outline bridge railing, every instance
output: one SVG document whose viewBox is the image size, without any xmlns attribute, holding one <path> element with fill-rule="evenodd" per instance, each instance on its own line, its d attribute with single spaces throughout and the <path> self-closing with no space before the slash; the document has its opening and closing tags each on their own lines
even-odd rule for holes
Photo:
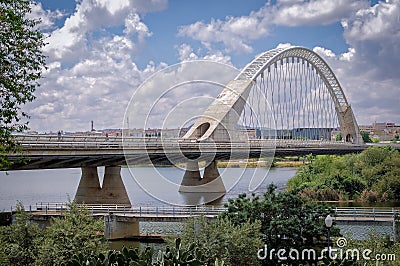
<svg viewBox="0 0 400 266">
<path fill-rule="evenodd" d="M 187 217 L 199 215 L 212 216 L 216 216 L 227 210 L 227 208 L 220 206 L 195 206 L 191 207 L 175 206 L 140 206 L 118 205 L 103 205 L 81 204 L 79 206 L 87 208 L 93 215 L 98 214 L 111 214 L 128 215 L 140 217 L 154 217 L 161 216 L 176 217 Z M 359 219 L 378 221 L 384 219 L 395 219 L 396 215 L 400 215 L 400 209 L 394 208 L 368 208 L 358 207 L 348 208 L 338 207 L 333 209 L 334 212 L 333 217 L 349 220 L 361 220 Z M 67 203 L 44 202 L 40 202 L 33 205 L 25 206 L 25 211 L 33 213 L 38 212 L 42 214 L 62 214 L 69 208 Z M 16 210 L 15 206 L 10 208 L 12 212 Z"/>
<path fill-rule="evenodd" d="M 357 220 L 361 218 L 366 219 L 373 220 L 375 221 L 381 219 L 394 218 L 397 216 L 395 215 L 400 215 L 400 210 L 393 208 L 369 208 L 356 207 L 352 208 L 335 208 L 335 217 L 347 218 L 350 219 Z"/>
<path fill-rule="evenodd" d="M 16 135 L 16 140 L 21 144 L 23 148 L 34 149 L 87 149 L 93 148 L 98 149 L 121 149 L 125 148 L 134 149 L 162 149 L 166 150 L 187 149 L 238 149 L 249 149 L 266 148 L 270 149 L 279 148 L 319 148 L 323 147 L 325 148 L 343 146 L 355 146 L 352 144 L 327 140 L 306 140 L 284 139 L 251 139 L 247 141 L 220 142 L 216 143 L 206 142 L 201 142 L 181 141 L 175 138 L 159 138 L 153 137 L 143 138 L 131 137 L 122 139 L 122 137 L 88 136 L 63 136 L 59 137 L 56 135 Z"/>
<path fill-rule="evenodd" d="M 178 217 L 189 217 L 199 215 L 212 216 L 216 216 L 225 211 L 226 211 L 226 208 L 213 206 L 195 206 L 191 207 L 171 206 L 140 206 L 118 205 L 109 204 L 105 205 L 81 204 L 78 206 L 84 207 L 90 211 L 92 215 L 101 214 L 113 214 L 128 215 L 140 217 L 155 217 L 159 216 Z M 32 213 L 38 213 L 48 215 L 60 214 L 61 215 L 69 208 L 67 203 L 39 202 L 34 205 L 24 206 L 25 211 Z M 11 207 L 11 212 L 15 211 L 17 207 Z"/>
</svg>

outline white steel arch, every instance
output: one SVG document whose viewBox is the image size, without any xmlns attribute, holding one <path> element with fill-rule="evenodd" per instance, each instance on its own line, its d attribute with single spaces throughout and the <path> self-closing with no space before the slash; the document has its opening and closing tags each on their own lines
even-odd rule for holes
<svg viewBox="0 0 400 266">
<path fill-rule="evenodd" d="M 247 98 L 251 84 L 255 82 L 257 77 L 263 75 L 264 71 L 281 62 L 288 61 L 312 65 L 325 84 L 334 103 L 339 123 L 344 141 L 358 144 L 362 144 L 363 142 L 355 117 L 342 89 L 338 80 L 332 70 L 328 65 L 318 54 L 311 50 L 303 47 L 293 46 L 292 47 L 272 49 L 260 55 L 251 62 L 240 72 L 236 78 L 227 85 L 228 88 L 223 90 L 217 98 L 235 95 L 232 99 L 230 106 L 232 110 L 228 112 L 222 112 L 221 103 L 217 101 L 212 104 L 206 111 L 203 116 L 198 119 L 195 124 L 183 138 L 195 138 L 199 140 L 205 140 L 211 137 L 215 139 L 219 138 L 223 140 L 225 136 L 216 133 L 219 127 L 233 111 L 239 114 L 243 111 L 243 105 L 240 101 Z M 211 124 L 207 131 L 199 133 L 198 128 L 206 122 Z M 233 125 L 232 118 L 228 123 L 232 127 Z M 214 117 L 216 114 L 215 118 L 210 120 L 209 117 Z"/>
<path fill-rule="evenodd" d="M 302 47 L 294 46 L 293 47 L 272 49 L 260 55 L 246 66 L 238 75 L 235 80 L 249 79 L 254 80 L 266 70 L 273 65 L 283 60 L 293 60 L 293 62 L 300 59 L 312 64 L 321 77 L 324 81 L 330 93 L 335 104 L 335 107 L 343 111 L 347 109 L 349 105 L 341 87 L 337 79 L 332 70 L 324 60 L 317 54 L 311 50 Z"/>
</svg>

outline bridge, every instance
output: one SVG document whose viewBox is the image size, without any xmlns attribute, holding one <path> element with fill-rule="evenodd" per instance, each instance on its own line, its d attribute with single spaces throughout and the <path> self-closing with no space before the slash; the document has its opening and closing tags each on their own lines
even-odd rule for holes
<svg viewBox="0 0 400 266">
<path fill-rule="evenodd" d="M 341 154 L 359 152 L 367 147 L 363 142 L 355 117 L 340 85 L 332 70 L 320 56 L 311 50 L 301 47 L 276 48 L 261 54 L 251 62 L 232 80 L 228 82 L 221 92 L 201 115 L 197 117 L 193 124 L 183 136 L 168 138 L 161 134 L 160 138 L 133 138 L 130 134 L 130 128 L 124 129 L 122 138 L 109 138 L 37 136 L 16 136 L 23 149 L 22 154 L 8 154 L 9 160 L 14 161 L 11 170 L 22 169 L 81 167 L 82 175 L 75 199 L 79 202 L 98 204 L 130 204 L 120 173 L 121 165 L 131 165 L 166 162 L 171 164 L 186 163 L 186 170 L 179 190 L 183 192 L 218 193 L 224 194 L 226 190 L 217 168 L 217 160 L 259 158 L 271 162 L 274 155 Z M 343 138 L 342 142 L 331 141 L 333 131 L 339 127 Z M 97 169 L 100 165 L 105 166 L 103 186 L 99 184 Z M 202 161 L 207 163 L 202 177 L 200 173 L 199 165 Z M 25 157 L 25 163 L 19 161 Z"/>
<path fill-rule="evenodd" d="M 139 222 L 182 222 L 192 218 L 205 217 L 209 219 L 215 219 L 222 213 L 227 211 L 227 208 L 215 206 L 196 206 L 190 207 L 168 206 L 151 207 L 149 206 L 136 206 L 136 207 L 116 205 L 81 205 L 89 210 L 92 216 L 104 217 L 105 227 L 105 236 L 109 239 L 114 239 L 132 237 L 136 237 L 140 235 Z M 396 242 L 397 230 L 396 221 L 400 214 L 400 210 L 397 208 L 336 207 L 331 210 L 335 222 L 337 226 L 350 225 L 359 225 L 384 226 L 392 228 L 392 237 Z M 69 207 L 64 203 L 46 203 L 37 203 L 36 205 L 25 207 L 25 210 L 31 214 L 31 219 L 41 224 L 47 225 L 52 217 L 61 217 Z"/>
<path fill-rule="evenodd" d="M 302 156 L 312 154 L 316 155 L 325 154 L 337 154 L 335 155 L 361 152 L 370 145 L 357 145 L 350 143 L 319 140 L 265 140 L 255 139 L 241 142 L 219 143 L 197 142 L 183 142 L 178 139 L 140 138 L 131 138 L 96 136 L 64 136 L 60 138 L 56 135 L 17 135 L 16 139 L 22 147 L 23 153 L 8 156 L 14 163 L 9 170 L 24 170 L 41 169 L 72 168 L 87 166 L 122 165 L 142 165 L 150 162 L 164 164 L 168 164 L 171 157 L 177 158 L 182 164 L 189 159 L 195 159 L 205 154 L 210 154 L 217 160 L 228 160 L 235 157 L 240 159 L 253 158 L 259 158 L 264 149 L 269 149 L 276 157 L 291 156 Z M 132 159 L 132 163 L 126 161 L 126 156 Z M 27 161 L 20 161 L 22 155 Z M 182 152 L 183 156 L 179 157 Z"/>
</svg>

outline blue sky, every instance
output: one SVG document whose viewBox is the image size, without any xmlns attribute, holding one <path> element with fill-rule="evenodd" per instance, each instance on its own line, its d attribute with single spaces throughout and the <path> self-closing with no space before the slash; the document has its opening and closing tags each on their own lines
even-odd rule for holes
<svg viewBox="0 0 400 266">
<path fill-rule="evenodd" d="M 155 0 L 60 0 L 42 0 L 34 7 L 32 16 L 42 18 L 41 30 L 48 35 L 45 53 L 48 57 L 48 69 L 36 93 L 37 99 L 25 108 L 31 116 L 30 128 L 42 131 L 59 130 L 71 131 L 88 129 L 93 119 L 97 128 L 121 128 L 125 109 L 136 88 L 150 75 L 163 68 L 186 60 L 201 59 L 212 60 L 242 68 L 258 54 L 283 44 L 299 45 L 312 49 L 326 60 L 336 74 L 360 124 L 389 121 L 400 123 L 400 73 L 400 0 L 379 1 L 357 0 L 280 0 L 272 1 L 250 0 L 205 0 L 201 1 Z"/>
</svg>

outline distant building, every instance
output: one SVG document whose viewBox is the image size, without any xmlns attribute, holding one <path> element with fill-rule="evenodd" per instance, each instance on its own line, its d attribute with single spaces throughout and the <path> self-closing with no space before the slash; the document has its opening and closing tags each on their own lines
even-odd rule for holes
<svg viewBox="0 0 400 266">
<path fill-rule="evenodd" d="M 177 138 L 181 137 L 180 134 L 181 133 L 181 129 L 177 128 L 173 129 L 163 129 L 159 130 L 161 131 L 161 136 L 164 138 Z"/>
<path fill-rule="evenodd" d="M 391 122 L 374 122 L 373 124 L 369 125 L 359 125 L 360 131 L 364 131 L 368 132 L 371 139 L 376 138 L 380 140 L 381 141 L 389 141 L 399 135 L 400 131 L 400 125 L 396 125 L 395 123 Z"/>
<path fill-rule="evenodd" d="M 359 127 L 360 131 L 364 131 L 369 133 L 373 132 L 374 127 L 372 126 L 374 125 L 359 125 Z"/>
</svg>

